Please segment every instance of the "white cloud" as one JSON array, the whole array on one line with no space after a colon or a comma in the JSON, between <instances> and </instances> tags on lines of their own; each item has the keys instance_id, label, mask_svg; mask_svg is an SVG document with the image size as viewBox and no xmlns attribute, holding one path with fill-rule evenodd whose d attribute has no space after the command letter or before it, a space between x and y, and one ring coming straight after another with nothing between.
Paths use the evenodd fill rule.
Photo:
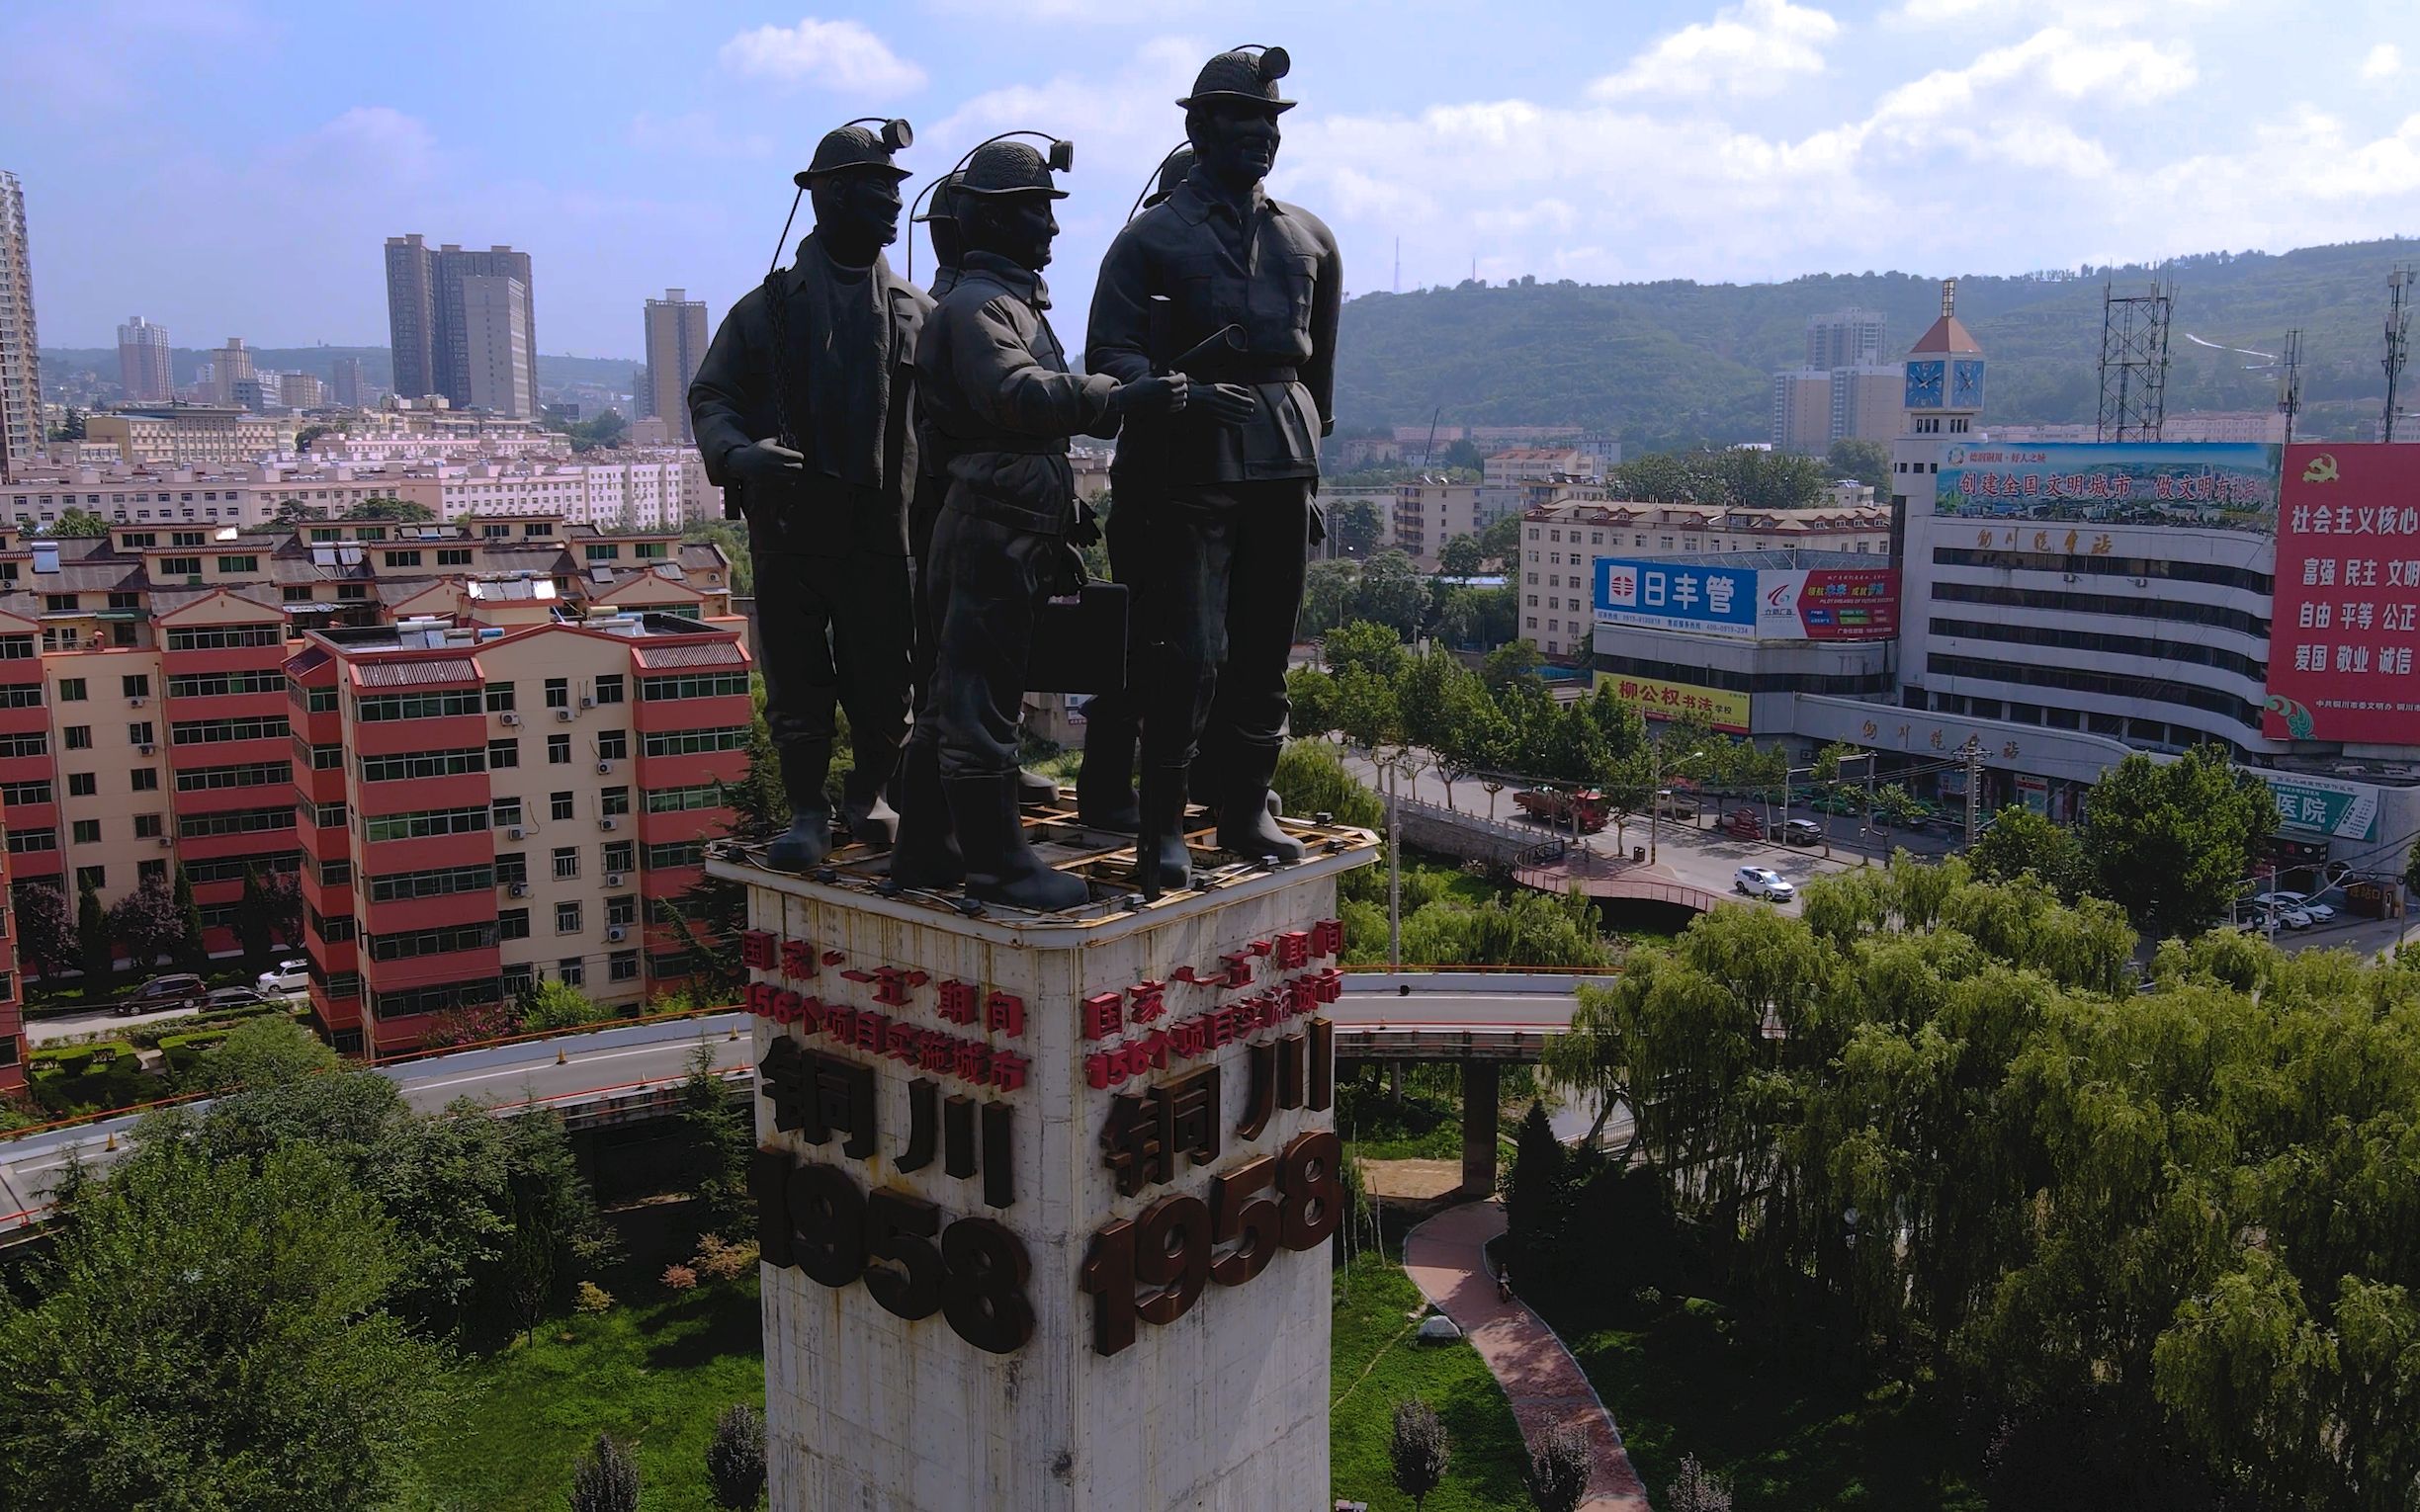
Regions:
<instances>
[{"instance_id":1,"label":"white cloud","mask_svg":"<svg viewBox=\"0 0 2420 1512\"><path fill-rule=\"evenodd\" d=\"M794 85L811 84L834 90L891 97L920 89L927 80L923 68L900 57L868 28L853 20L826 21L807 16L794 27L767 25L735 36L721 47L720 58L725 67L737 75Z\"/></svg>"},{"instance_id":2,"label":"white cloud","mask_svg":"<svg viewBox=\"0 0 2420 1512\"><path fill-rule=\"evenodd\" d=\"M1821 49L1839 34L1839 23L1827 12L1781 0L1747 0L1718 12L1711 21L1692 24L1660 39L1619 71L1597 81L1590 92L1598 99L1611 100L1650 95L1691 96L1720 91L1733 95L1769 94L1779 90L1792 75L1820 73L1825 67Z\"/></svg>"},{"instance_id":3,"label":"white cloud","mask_svg":"<svg viewBox=\"0 0 2420 1512\"><path fill-rule=\"evenodd\" d=\"M2392 42L2381 42L2373 46L2365 56L2359 70L2361 79L2373 81L2388 78L2402 71L2403 59L2399 47Z\"/></svg>"},{"instance_id":4,"label":"white cloud","mask_svg":"<svg viewBox=\"0 0 2420 1512\"><path fill-rule=\"evenodd\" d=\"M642 111L634 117L628 129L629 141L639 149L699 158L762 158L772 151L771 139L760 133L734 134L727 132L712 115L702 110L675 116L660 116Z\"/></svg>"},{"instance_id":5,"label":"white cloud","mask_svg":"<svg viewBox=\"0 0 2420 1512\"><path fill-rule=\"evenodd\" d=\"M2229 7L2238 0L1909 0L1882 18L1887 25L1909 27L1971 26L2010 18L2091 29L2117 29L2154 20L2175 31L2190 22L2190 13L2213 11Z\"/></svg>"}]
</instances>

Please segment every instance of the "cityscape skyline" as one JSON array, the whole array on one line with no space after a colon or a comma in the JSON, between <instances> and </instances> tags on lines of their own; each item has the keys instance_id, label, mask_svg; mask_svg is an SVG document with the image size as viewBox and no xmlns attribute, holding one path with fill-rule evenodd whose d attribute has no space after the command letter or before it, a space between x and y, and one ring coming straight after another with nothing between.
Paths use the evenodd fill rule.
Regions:
<instances>
[{"instance_id":1,"label":"cityscape skyline","mask_svg":"<svg viewBox=\"0 0 2420 1512\"><path fill-rule=\"evenodd\" d=\"M1424 5L1425 28L1379 29L1247 4L1228 25L1284 36L1300 99L1271 187L1332 221L1355 293L1389 284L1393 238L1403 237L1406 287L1529 275L1602 282L1674 276L1751 283L1826 269L2004 274L2251 245L2276 250L2392 232L2420 212L2420 127L2401 105L2411 76L2383 4L2353 5L2320 37L2266 0L2197 0L2190 38L2143 6L2053 6L2047 16L1990 0L1830 7L1750 0L1729 6L1646 4L1610 19L1575 6L1543 6L1518 38L1497 34L1463 4ZM1059 0L1049 29L973 18L949 0L868 20L763 12L689 36L642 26L583 29L573 69L534 72L514 110L580 122L537 164L460 107L363 97L347 69L312 70L349 44L345 27L301 27L290 7L241 1L196 9L115 0L153 31L105 88L121 100L155 99L175 81L285 67L315 82L247 112L246 147L217 151L129 126L85 136L34 130L43 111L82 106L105 85L40 67L68 42L71 12L38 3L0 23L0 44L33 64L0 112L24 144L12 166L38 202L39 241L80 270L46 321L59 345L100 345L128 307L173 328L251 330L260 346L369 343L380 329L373 242L399 224L429 224L471 246L509 242L548 264L550 324L559 353L629 358L628 300L672 284L722 308L759 276L792 169L826 126L867 111L905 112L919 128L906 162L926 179L990 131L1034 126L1073 136L1081 151L1053 279L1064 338L1079 339L1092 266L1152 164L1182 129L1171 102L1208 39L1205 8L1171 3L1124 13ZM178 255L115 233L104 184L157 189L195 250ZM564 50L559 17L500 17L493 53L441 62L495 83L504 57ZM655 104L625 119L595 114L620 79ZM1421 65L1440 29L1457 41L1453 82ZM2260 102L2217 118L2173 107L2214 95ZM439 62L429 41L396 40L398 65ZM1977 173L1994 183L1994 215L1967 207ZM687 89L638 89L686 72Z\"/></svg>"}]
</instances>

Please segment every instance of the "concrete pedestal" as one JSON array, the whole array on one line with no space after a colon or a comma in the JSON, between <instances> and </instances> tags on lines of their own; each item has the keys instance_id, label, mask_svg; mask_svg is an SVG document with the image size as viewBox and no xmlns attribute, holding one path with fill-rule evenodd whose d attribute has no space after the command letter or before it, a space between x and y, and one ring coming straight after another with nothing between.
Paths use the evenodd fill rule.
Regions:
<instances>
[{"instance_id":1,"label":"concrete pedestal","mask_svg":"<svg viewBox=\"0 0 2420 1512\"><path fill-rule=\"evenodd\" d=\"M1301 828L1313 856L1291 869L1218 873L1208 888L1146 905L1098 887L1096 904L1062 915L965 914L936 899L879 895L872 867L808 881L718 858L709 870L747 885L759 1082L755 1183L760 1213L771 1504L778 1512L917 1512L1323 1509L1328 1500L1330 1239L1343 1203L1331 1114L1334 1041L1321 1005L1336 994L1336 878L1376 854L1362 831Z\"/></svg>"}]
</instances>

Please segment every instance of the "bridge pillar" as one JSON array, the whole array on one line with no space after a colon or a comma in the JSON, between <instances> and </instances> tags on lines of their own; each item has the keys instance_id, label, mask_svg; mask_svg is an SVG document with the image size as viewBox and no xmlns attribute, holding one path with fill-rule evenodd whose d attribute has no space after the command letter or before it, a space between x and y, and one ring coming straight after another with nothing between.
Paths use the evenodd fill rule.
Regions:
<instances>
[{"instance_id":1,"label":"bridge pillar","mask_svg":"<svg viewBox=\"0 0 2420 1512\"><path fill-rule=\"evenodd\" d=\"M1489 1197L1496 1192L1499 1111L1499 1066L1496 1061L1465 1057L1459 1062L1463 1113L1462 1194L1472 1197Z\"/></svg>"}]
</instances>

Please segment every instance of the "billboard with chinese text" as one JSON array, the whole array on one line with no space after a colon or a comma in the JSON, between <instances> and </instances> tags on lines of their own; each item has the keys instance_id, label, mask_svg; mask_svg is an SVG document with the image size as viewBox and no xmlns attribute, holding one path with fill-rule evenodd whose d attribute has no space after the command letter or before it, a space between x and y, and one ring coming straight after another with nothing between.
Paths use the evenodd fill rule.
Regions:
<instances>
[{"instance_id":1,"label":"billboard with chinese text","mask_svg":"<svg viewBox=\"0 0 2420 1512\"><path fill-rule=\"evenodd\" d=\"M1940 516L2073 522L2100 525L2182 525L2266 531L2273 526L2279 500L2278 448L2260 443L1979 443L1948 448L1937 476L1935 513Z\"/></svg>"},{"instance_id":2,"label":"billboard with chinese text","mask_svg":"<svg viewBox=\"0 0 2420 1512\"><path fill-rule=\"evenodd\" d=\"M2259 774L2270 790L2278 807L2278 822L2280 829L2309 832L2351 840L2374 840L2377 836L2379 797L2377 787L2311 775L2263 770Z\"/></svg>"},{"instance_id":3,"label":"billboard with chinese text","mask_svg":"<svg viewBox=\"0 0 2420 1512\"><path fill-rule=\"evenodd\" d=\"M2420 746L2420 685L2412 679L2414 649L2420 646L2420 448L2372 444L2297 444L2288 449L2279 521L2264 731L2270 737Z\"/></svg>"},{"instance_id":4,"label":"billboard with chinese text","mask_svg":"<svg viewBox=\"0 0 2420 1512\"><path fill-rule=\"evenodd\" d=\"M1637 705L1643 716L1655 719L1694 719L1713 729L1740 734L1750 733L1750 698L1747 693L1613 672L1599 672L1596 686L1611 686L1619 697Z\"/></svg>"},{"instance_id":5,"label":"billboard with chinese text","mask_svg":"<svg viewBox=\"0 0 2420 1512\"><path fill-rule=\"evenodd\" d=\"M1593 606L1597 622L1766 640L1848 640L1887 638L1895 634L1899 585L1897 569L1825 567L1778 569L1647 559L1613 557L1597 559Z\"/></svg>"}]
</instances>

